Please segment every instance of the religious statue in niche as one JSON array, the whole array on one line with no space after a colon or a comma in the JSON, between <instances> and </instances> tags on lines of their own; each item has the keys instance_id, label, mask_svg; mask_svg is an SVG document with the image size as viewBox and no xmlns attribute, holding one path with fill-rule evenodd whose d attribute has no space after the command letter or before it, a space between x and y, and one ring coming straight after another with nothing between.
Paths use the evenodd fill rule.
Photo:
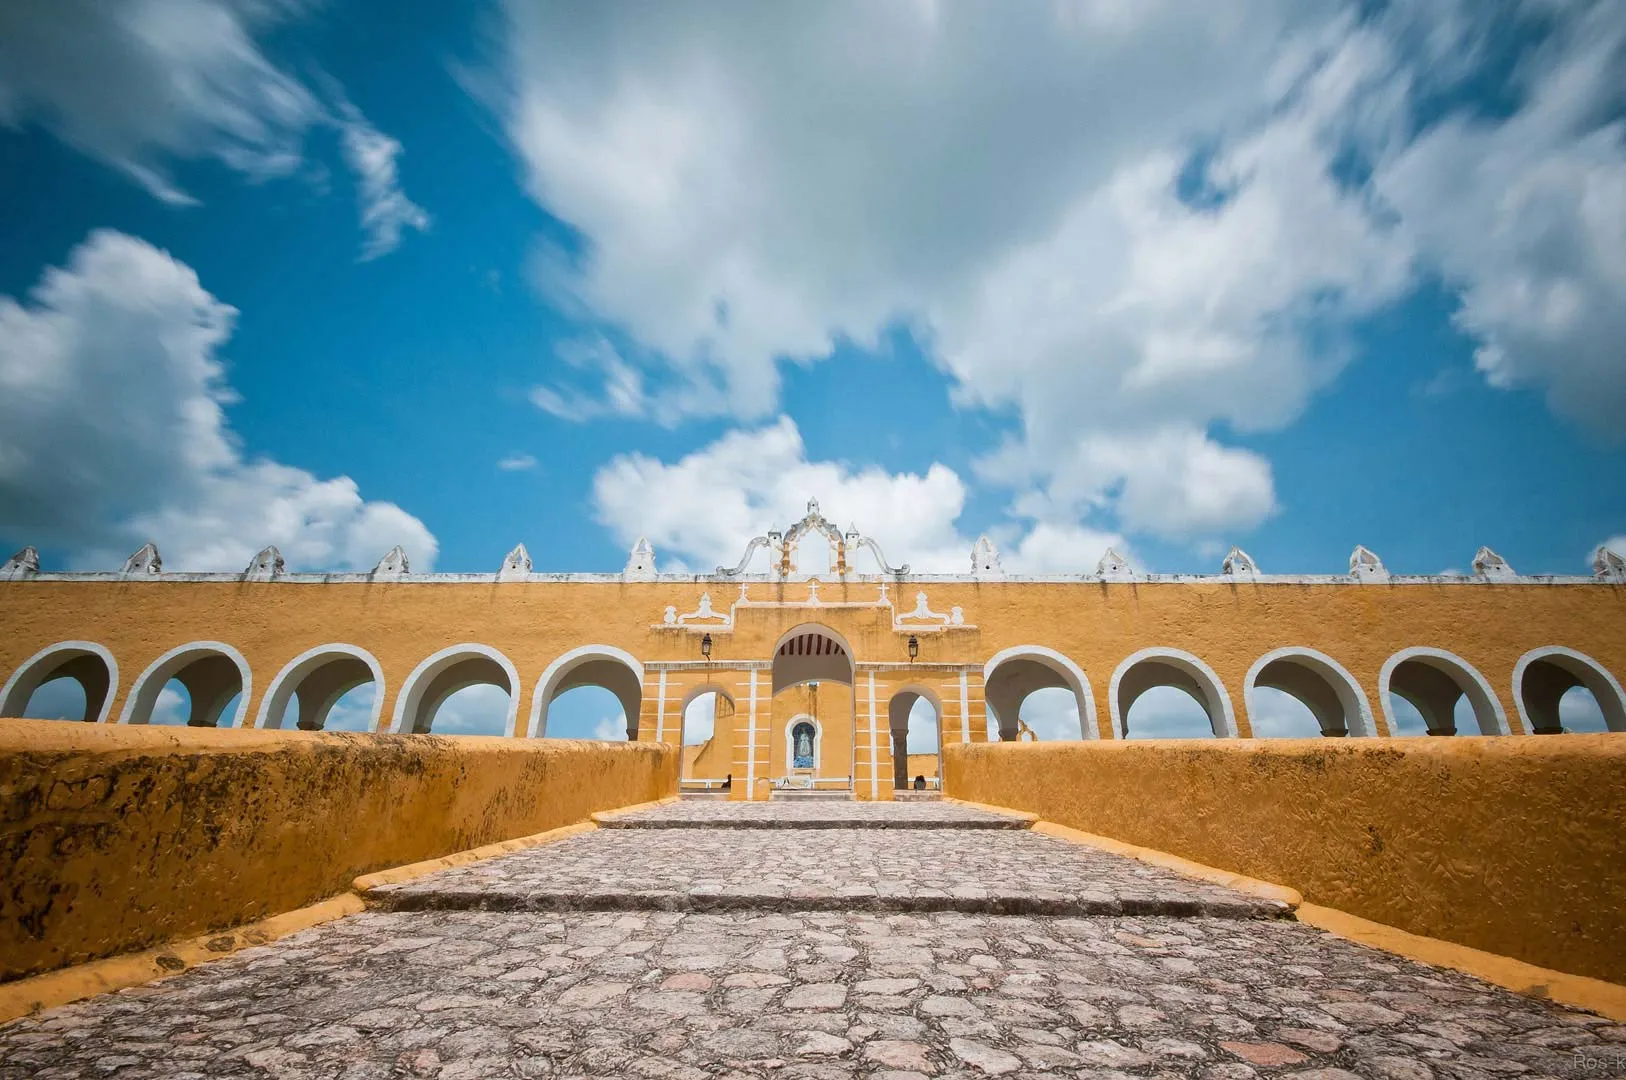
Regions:
<instances>
[{"instance_id":1,"label":"religious statue in niche","mask_svg":"<svg viewBox=\"0 0 1626 1080\"><path fill-rule=\"evenodd\" d=\"M815 729L812 724L804 721L794 726L791 733L793 745L793 769L810 769L814 767L814 749Z\"/></svg>"}]
</instances>

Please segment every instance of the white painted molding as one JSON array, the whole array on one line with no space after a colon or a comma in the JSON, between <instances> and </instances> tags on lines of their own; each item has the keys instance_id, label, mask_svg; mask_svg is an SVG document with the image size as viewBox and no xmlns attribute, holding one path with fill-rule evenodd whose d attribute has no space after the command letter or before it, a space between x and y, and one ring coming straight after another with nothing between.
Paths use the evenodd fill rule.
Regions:
<instances>
[{"instance_id":1,"label":"white painted molding","mask_svg":"<svg viewBox=\"0 0 1626 1080\"><path fill-rule=\"evenodd\" d=\"M1314 670L1329 682L1343 707L1347 717L1351 717L1348 734L1353 737L1375 737L1376 727L1370 704L1358 681L1335 659L1315 649L1302 646L1291 646L1271 650L1255 661L1246 674L1244 686L1244 704L1252 729L1255 710L1256 680L1265 667L1278 660L1310 661L1305 666Z\"/></svg>"},{"instance_id":2,"label":"white painted molding","mask_svg":"<svg viewBox=\"0 0 1626 1080\"><path fill-rule=\"evenodd\" d=\"M70 640L57 643L40 650L16 669L0 689L0 717L21 717L34 693L60 664L46 664L52 658L65 653L72 653L62 664L85 654L98 656L106 666L109 676L109 687L99 715L85 719L100 723L108 722L119 687L119 671L117 663L110 651L98 643L80 640Z\"/></svg>"},{"instance_id":3,"label":"white painted molding","mask_svg":"<svg viewBox=\"0 0 1626 1080\"><path fill-rule=\"evenodd\" d=\"M441 649L418 664L403 682L395 704L389 729L393 733L404 733L406 718L416 712L426 688L438 674L461 660L476 656L491 659L501 667L509 680L509 703L505 721L505 733L511 737L515 732L521 686L517 671L512 663L504 654L492 647L477 643L461 643Z\"/></svg>"},{"instance_id":4,"label":"white painted molding","mask_svg":"<svg viewBox=\"0 0 1626 1080\"><path fill-rule=\"evenodd\" d=\"M379 732L386 692L385 681L380 664L370 652L352 645L335 642L317 646L298 655L281 669L270 684L262 700L255 723L259 728L279 728L283 726L287 706L305 677L322 666L325 661L340 656L348 656L363 661L370 670L375 691L368 731Z\"/></svg>"},{"instance_id":5,"label":"white painted molding","mask_svg":"<svg viewBox=\"0 0 1626 1080\"><path fill-rule=\"evenodd\" d=\"M245 727L252 696L252 674L246 659L233 646L217 641L194 641L173 648L151 663L133 683L118 722L122 724L148 723L158 696L169 680L193 661L214 654L224 655L233 661L239 671L241 686L237 709L230 724L217 720L216 727Z\"/></svg>"},{"instance_id":6,"label":"white painted molding","mask_svg":"<svg viewBox=\"0 0 1626 1080\"><path fill-rule=\"evenodd\" d=\"M1488 681L1469 663L1453 653L1429 647L1409 647L1398 651L1386 660L1380 671L1378 683L1378 693L1388 731L1393 735L1396 725L1390 698L1390 685L1394 669L1405 661L1415 659L1423 661L1452 678L1468 697L1483 735L1511 734L1503 707ZM1487 713L1491 719L1492 730L1485 730Z\"/></svg>"},{"instance_id":7,"label":"white painted molding","mask_svg":"<svg viewBox=\"0 0 1626 1080\"><path fill-rule=\"evenodd\" d=\"M1092 740L1100 738L1093 693L1088 678L1082 669L1068 657L1054 649L1037 645L1019 645L1002 650L994 655L983 667L983 688L999 665L1010 660L1029 659L1048 666L1070 684L1078 704L1082 739ZM1116 738L1119 732L1115 727L1109 738ZM985 689L984 708L987 709ZM989 721L990 730L994 725Z\"/></svg>"},{"instance_id":8,"label":"white painted molding","mask_svg":"<svg viewBox=\"0 0 1626 1080\"><path fill-rule=\"evenodd\" d=\"M638 679L641 695L645 677L645 669L640 661L625 650L610 645L592 644L572 649L558 657L544 670L533 691L526 736L533 738L545 738L548 707L559 683L574 669L584 663L596 660L609 660L618 662L628 667ZM640 721L639 717L625 715L624 722L635 727ZM512 723L509 734L513 734Z\"/></svg>"},{"instance_id":9,"label":"white painted molding","mask_svg":"<svg viewBox=\"0 0 1626 1080\"><path fill-rule=\"evenodd\" d=\"M1516 663L1512 677L1513 699L1525 733L1533 733L1534 725L1523 700L1522 683L1528 666L1539 659L1553 662L1576 676L1593 696L1604 716L1607 730L1614 732L1626 732L1626 692L1612 672L1588 655L1563 646L1545 646L1527 651ZM1587 671L1586 676L1577 668Z\"/></svg>"},{"instance_id":10,"label":"white painted molding","mask_svg":"<svg viewBox=\"0 0 1626 1080\"><path fill-rule=\"evenodd\" d=\"M1221 680L1209 665L1193 654L1182 650L1159 647L1149 647L1138 651L1123 660L1114 671L1109 688L1110 719L1115 737L1127 738L1119 695L1122 678L1129 670L1142 661L1159 660L1180 668L1193 678L1216 699L1219 715L1215 717L1213 708L1207 708L1214 736L1224 738L1239 738L1233 706Z\"/></svg>"}]
</instances>

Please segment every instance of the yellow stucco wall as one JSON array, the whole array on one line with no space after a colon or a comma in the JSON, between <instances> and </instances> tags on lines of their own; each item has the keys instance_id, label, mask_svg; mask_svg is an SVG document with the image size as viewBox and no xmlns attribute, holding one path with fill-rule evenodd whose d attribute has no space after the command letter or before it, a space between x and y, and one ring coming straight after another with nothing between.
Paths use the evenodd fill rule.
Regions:
<instances>
[{"instance_id":1,"label":"yellow stucco wall","mask_svg":"<svg viewBox=\"0 0 1626 1080\"><path fill-rule=\"evenodd\" d=\"M907 776L911 784L916 776L923 776L929 779L937 778L939 766L939 756L935 754L909 754L907 760Z\"/></svg>"},{"instance_id":2,"label":"yellow stucco wall","mask_svg":"<svg viewBox=\"0 0 1626 1080\"><path fill-rule=\"evenodd\" d=\"M582 821L592 812L665 797L677 791L676 750L658 745L270 731L253 732L0 719L0 981L245 923L342 892L357 875Z\"/></svg>"},{"instance_id":3,"label":"yellow stucco wall","mask_svg":"<svg viewBox=\"0 0 1626 1080\"><path fill-rule=\"evenodd\" d=\"M496 649L518 670L519 728L524 732L543 672L569 651L596 644L623 651L644 666L639 723L640 740L678 742L683 700L698 689L716 685L734 701L729 754L742 796L766 776L778 775L770 662L780 637L803 623L828 627L843 639L857 662L852 755L857 793L886 799L892 773L887 708L893 694L910 687L926 690L940 706L943 745L987 738L982 665L1006 648L1035 645L1064 656L1084 672L1099 734L1111 736L1111 676L1125 658L1148 646L1184 650L1207 662L1223 685L1242 735L1250 732L1242 685L1250 665L1272 649L1294 646L1319 650L1348 668L1384 732L1377 680L1385 660L1407 647L1426 646L1454 653L1484 677L1516 733L1521 725L1512 693L1513 666L1525 651L1554 644L1580 650L1620 677L1626 673L1626 587L1602 584L1345 584L1229 581L1128 583L984 581L906 583L890 586L895 608L876 607L881 585L875 580L823 582L814 603L807 581L751 582L733 625L664 626L664 611L693 612L708 590L719 613L728 611L738 583L653 581L412 582L69 581L42 579L0 582L0 678L41 649L66 640L89 640L108 648L120 667L110 716L119 716L140 673L166 650L194 641L221 641L241 652L253 674L247 714L253 724L276 674L303 651L332 642L360 647L376 658L383 673L383 721L390 722L404 681L417 664L440 649L469 641ZM893 616L909 609L915 591L926 591L932 611L962 610L965 625L943 631L894 629ZM715 642L710 662L700 660L701 633ZM910 662L906 646L911 632L918 636L919 660Z\"/></svg>"},{"instance_id":4,"label":"yellow stucco wall","mask_svg":"<svg viewBox=\"0 0 1626 1080\"><path fill-rule=\"evenodd\" d=\"M1626 735L1601 734L1543 738L1235 741L1202 743L1175 740L1089 744L1029 743L951 747L945 752L945 788L951 796L1032 812L1051 821L1299 889L1309 901L1430 937L1440 938L1559 970L1626 983Z\"/></svg>"}]
</instances>

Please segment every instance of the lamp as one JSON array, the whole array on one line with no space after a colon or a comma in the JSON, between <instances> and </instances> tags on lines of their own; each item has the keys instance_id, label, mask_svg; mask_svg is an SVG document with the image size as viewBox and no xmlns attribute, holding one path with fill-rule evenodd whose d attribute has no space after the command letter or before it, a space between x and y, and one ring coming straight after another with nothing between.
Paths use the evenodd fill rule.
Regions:
<instances>
[{"instance_id":1,"label":"lamp","mask_svg":"<svg viewBox=\"0 0 1626 1080\"><path fill-rule=\"evenodd\" d=\"M911 635L908 640L907 646L910 659L914 660L918 657L919 649L919 644L918 639L915 635Z\"/></svg>"},{"instance_id":2,"label":"lamp","mask_svg":"<svg viewBox=\"0 0 1626 1080\"><path fill-rule=\"evenodd\" d=\"M712 649L712 638L710 634L706 632L701 641L701 652L704 659L709 661Z\"/></svg>"}]
</instances>

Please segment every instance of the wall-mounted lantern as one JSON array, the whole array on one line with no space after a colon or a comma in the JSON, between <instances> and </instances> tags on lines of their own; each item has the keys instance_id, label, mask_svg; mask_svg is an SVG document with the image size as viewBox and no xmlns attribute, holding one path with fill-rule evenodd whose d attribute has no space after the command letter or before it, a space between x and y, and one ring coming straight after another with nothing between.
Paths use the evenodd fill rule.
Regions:
<instances>
[{"instance_id":1,"label":"wall-mounted lantern","mask_svg":"<svg viewBox=\"0 0 1626 1080\"><path fill-rule=\"evenodd\" d=\"M712 636L707 632L702 638L700 645L702 656L705 660L709 661L712 649Z\"/></svg>"},{"instance_id":2,"label":"wall-mounted lantern","mask_svg":"<svg viewBox=\"0 0 1626 1080\"><path fill-rule=\"evenodd\" d=\"M907 646L909 656L912 662L918 657L919 651L919 644L918 639L915 635L911 635L908 640Z\"/></svg>"}]
</instances>

